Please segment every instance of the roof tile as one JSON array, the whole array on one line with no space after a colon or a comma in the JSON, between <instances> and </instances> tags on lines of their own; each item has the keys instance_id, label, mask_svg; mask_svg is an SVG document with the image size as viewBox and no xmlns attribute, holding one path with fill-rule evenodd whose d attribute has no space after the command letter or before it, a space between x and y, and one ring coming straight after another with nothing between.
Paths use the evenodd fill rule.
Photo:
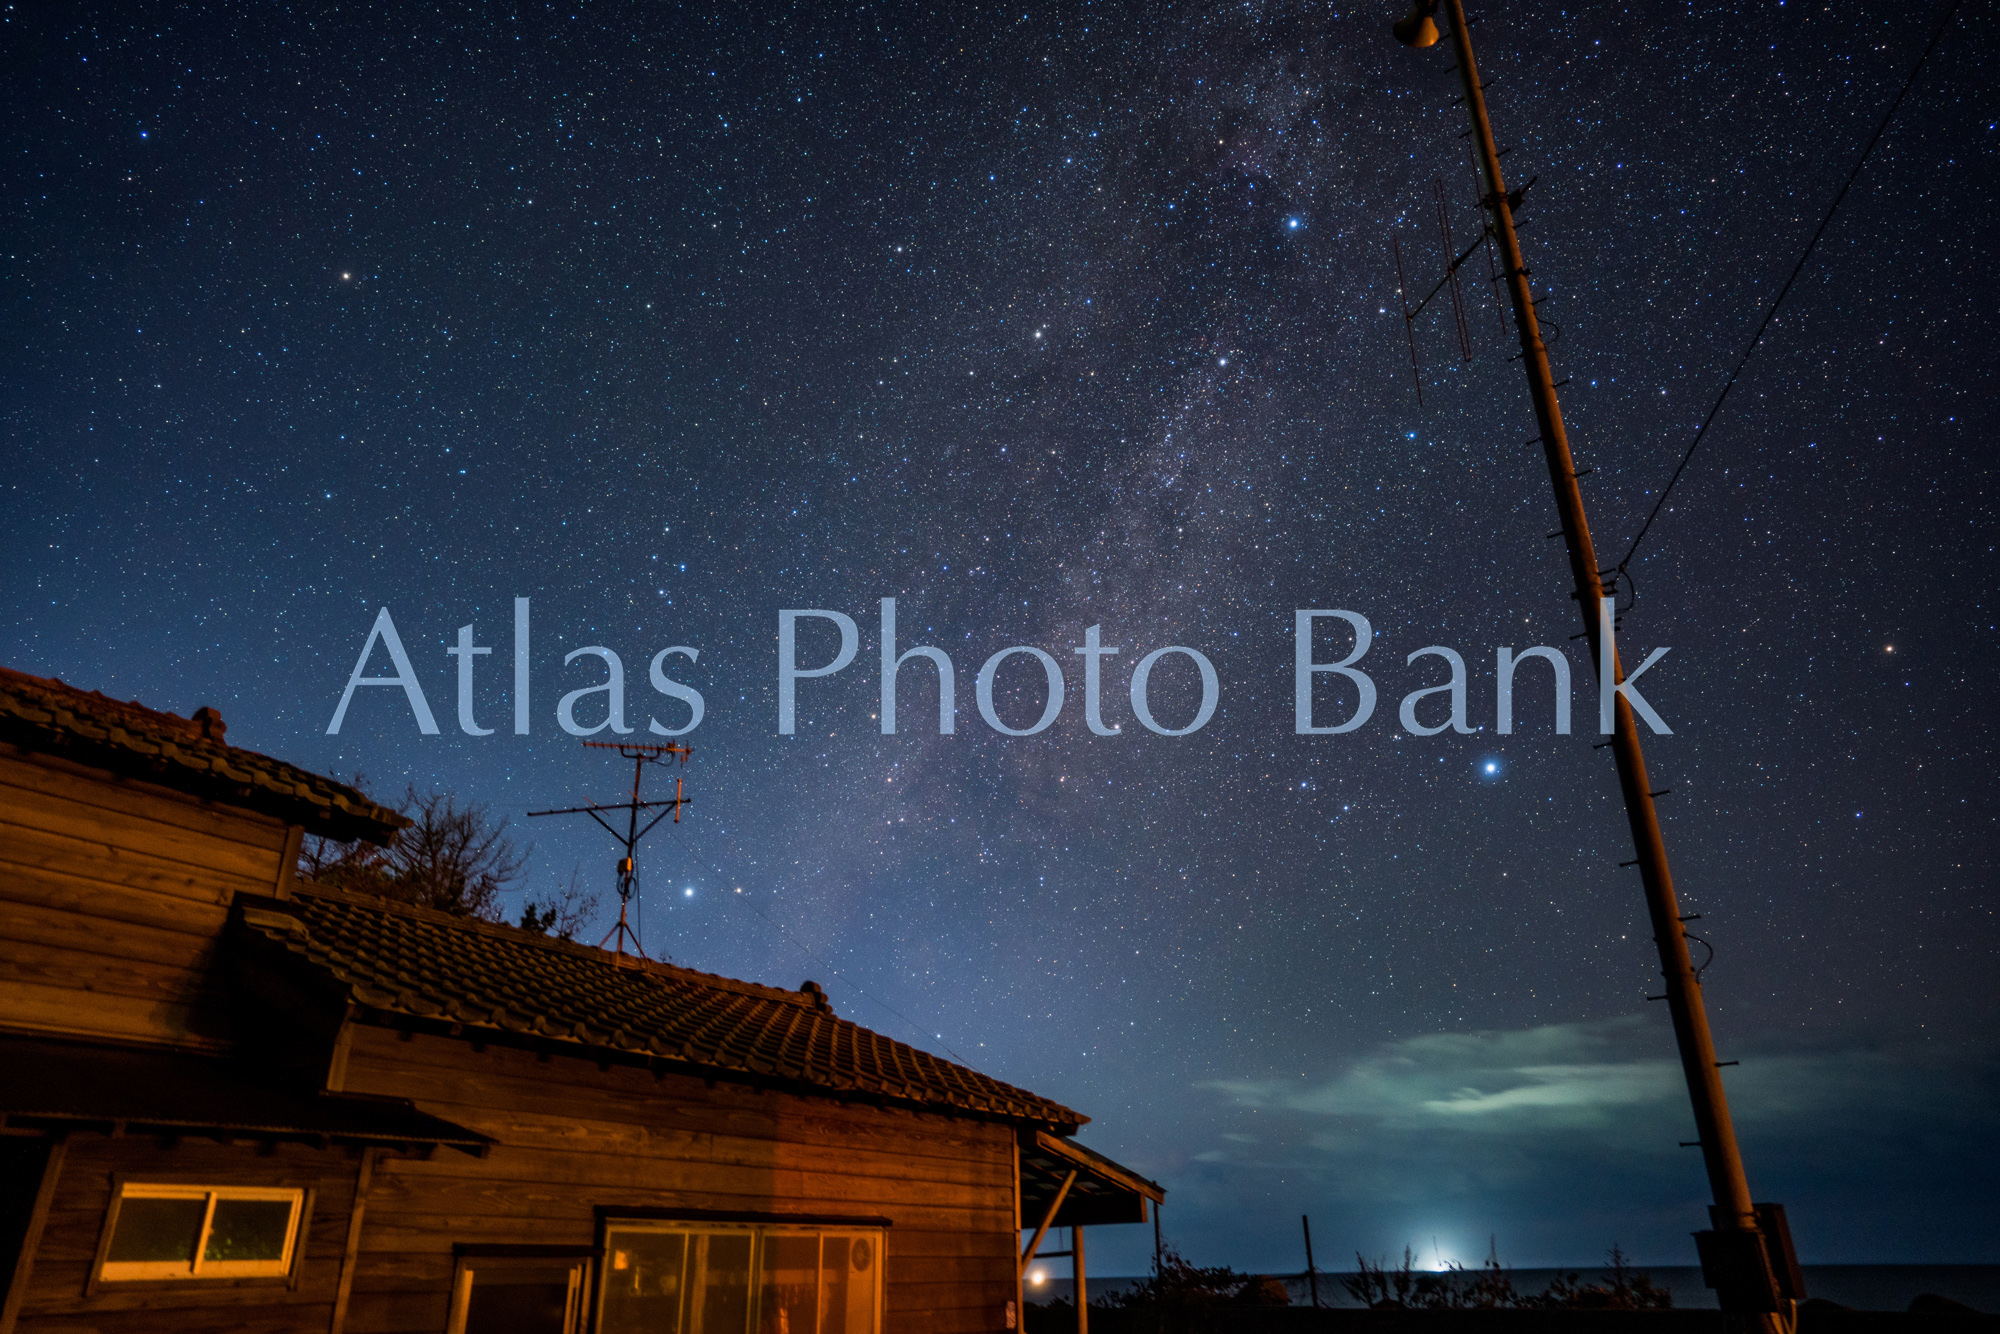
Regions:
<instances>
[{"instance_id":1,"label":"roof tile","mask_svg":"<svg viewBox=\"0 0 2000 1334\"><path fill-rule=\"evenodd\" d=\"M384 843L408 820L374 803L353 788L264 755L225 743L226 725L213 709L202 708L191 719L0 667L0 739L35 753L54 754L209 800L259 811L330 837Z\"/></svg>"},{"instance_id":2,"label":"roof tile","mask_svg":"<svg viewBox=\"0 0 2000 1334\"><path fill-rule=\"evenodd\" d=\"M240 919L253 938L279 950L290 966L315 972L370 1008L428 1018L444 1015L469 1026L529 1032L580 1046L684 1061L705 1071L778 1078L814 1091L876 1096L929 1108L1070 1129L1088 1120L1065 1106L883 1036L831 1014L817 994L782 990L630 957L371 897L307 886L284 906L245 907Z\"/></svg>"}]
</instances>

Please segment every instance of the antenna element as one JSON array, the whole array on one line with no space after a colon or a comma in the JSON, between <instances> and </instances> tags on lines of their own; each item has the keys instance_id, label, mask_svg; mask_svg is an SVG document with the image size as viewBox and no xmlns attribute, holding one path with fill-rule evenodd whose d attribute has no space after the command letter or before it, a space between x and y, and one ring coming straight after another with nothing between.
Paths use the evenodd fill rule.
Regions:
<instances>
[{"instance_id":1,"label":"antenna element","mask_svg":"<svg viewBox=\"0 0 2000 1334\"><path fill-rule=\"evenodd\" d=\"M619 921L599 944L614 943L618 959L623 960L628 937L638 958L647 958L638 934L628 922L628 911L636 886L636 847L640 839L670 814L678 824L681 808L691 801L684 794L684 779L676 772L673 798L648 802L640 799L641 784L646 764L685 763L692 753L691 748L671 743L664 744L583 741L586 748L615 750L634 763L634 781L629 801L614 805L601 804L528 812L529 817L586 813L623 845L624 854L617 864L617 892L620 900ZM604 816L615 811L627 814L626 829L622 834ZM640 811L659 811L642 826L638 823Z\"/></svg>"}]
</instances>

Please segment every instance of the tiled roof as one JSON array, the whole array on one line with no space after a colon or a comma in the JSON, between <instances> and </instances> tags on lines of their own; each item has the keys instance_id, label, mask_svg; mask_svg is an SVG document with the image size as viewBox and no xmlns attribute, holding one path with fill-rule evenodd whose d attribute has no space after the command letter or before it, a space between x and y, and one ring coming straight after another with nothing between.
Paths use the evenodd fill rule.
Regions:
<instances>
[{"instance_id":1,"label":"tiled roof","mask_svg":"<svg viewBox=\"0 0 2000 1334\"><path fill-rule=\"evenodd\" d=\"M75 688L58 681L0 668L0 738L31 752L60 755L91 766L150 781L193 796L259 811L330 837L384 843L409 821L346 785L224 742L226 726L217 711L203 707L192 720Z\"/></svg>"},{"instance_id":2,"label":"tiled roof","mask_svg":"<svg viewBox=\"0 0 2000 1334\"><path fill-rule=\"evenodd\" d=\"M365 1009L682 1065L700 1073L738 1076L804 1091L856 1096L1072 1131L1087 1119L1067 1107L877 1034L832 1014L818 988L793 992L613 955L601 950L356 894L301 886L290 901L243 907L240 920L254 943L280 948L285 964L308 970Z\"/></svg>"}]
</instances>

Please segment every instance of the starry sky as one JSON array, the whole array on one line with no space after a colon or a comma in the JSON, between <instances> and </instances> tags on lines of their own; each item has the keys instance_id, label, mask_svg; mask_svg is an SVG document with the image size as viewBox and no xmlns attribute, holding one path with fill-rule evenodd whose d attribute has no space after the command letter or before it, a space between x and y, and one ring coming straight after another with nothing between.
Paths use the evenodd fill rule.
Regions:
<instances>
[{"instance_id":1,"label":"starry sky","mask_svg":"<svg viewBox=\"0 0 2000 1334\"><path fill-rule=\"evenodd\" d=\"M630 769L563 732L556 705L621 659L628 726L683 727L689 711L647 684L652 657L703 695L685 821L641 846L639 913L648 950L693 967L790 986L818 979L841 1014L1080 1108L1086 1142L1166 1184L1165 1235L1198 1262L1298 1270L1297 1216L1311 1213L1321 1261L1415 1245L1436 1259L1590 1264L1615 1240L1644 1262L1688 1265L1707 1199L1653 955L1594 692L1525 388L1478 258L1465 285L1468 362L1442 303L1417 320L1418 406L1390 242L1423 288L1442 266L1438 190L1461 243L1478 225L1450 55L1397 47L1388 10L1288 3L1033 3L1008 6L760 5L21 7L2 12L4 265L0 265L0 662L175 712L219 707L234 741L397 797L410 785L484 803L533 849L524 889L610 888L616 845L593 825L525 813L622 793ZM1991 1262L1996 1256L1995 626L1996 36L1991 7L1970 4L1920 78L1635 562L1626 654L1670 646L1643 689L1674 731L1647 744L1682 903L1715 953L1705 986L1756 1197L1785 1201L1807 1262ZM1521 225L1602 556L1622 553L1937 20L1929 5L1640 3L1568 8L1485 5L1473 33L1511 180L1533 178ZM1351 733L1294 733L1295 609L1365 614L1378 707ZM1199 731L1159 736L1136 721L1127 686L1141 656L1175 644L1214 663L1217 707ZM1017 644L1059 664L1066 702L1046 731L1003 735L975 702L981 664ZM859 627L853 665L798 684L796 734L777 731L779 609L837 609ZM388 607L441 731L422 736L401 690L359 687L338 736L326 729L377 612ZM899 648L935 645L955 666L956 729L940 736L935 667L901 669L897 734L880 732L879 599L897 598ZM1544 644L1571 656L1576 732L1554 734L1546 664L1523 670L1515 733L1496 732L1494 650ZM1465 657L1469 734L1407 732L1397 702L1448 677L1431 644ZM1047 686L1032 654L995 669L993 715L1018 732L1039 718ZM1187 727L1202 685L1184 653L1157 661L1147 700L1161 728ZM531 733L512 732L513 606L532 600ZM1152 1239L1129 1227L1091 1241L1104 1273L1140 1271ZM1102 736L1083 717L1087 627L1102 636ZM479 646L466 734L450 647L468 622ZM1354 694L1328 675L1315 691L1318 722L1348 717ZM801 621L802 666L835 652L832 621ZM1322 620L1320 661L1352 644Z\"/></svg>"}]
</instances>

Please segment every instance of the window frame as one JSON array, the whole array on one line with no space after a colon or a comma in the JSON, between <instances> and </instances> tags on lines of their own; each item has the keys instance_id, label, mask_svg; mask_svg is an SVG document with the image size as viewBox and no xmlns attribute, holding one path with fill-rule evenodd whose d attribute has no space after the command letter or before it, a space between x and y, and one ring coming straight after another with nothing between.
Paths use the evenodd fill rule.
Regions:
<instances>
[{"instance_id":1,"label":"window frame","mask_svg":"<svg viewBox=\"0 0 2000 1334\"><path fill-rule=\"evenodd\" d=\"M132 1285L232 1284L246 1282L296 1284L315 1193L311 1185L280 1182L243 1185L210 1180L174 1181L116 1175L88 1288L93 1292L108 1288L125 1289ZM205 1207L192 1258L186 1263L175 1261L112 1261L110 1257L125 1202L130 1199L164 1199L204 1199ZM232 1199L287 1201L292 1205L282 1253L278 1260L206 1261L204 1255L212 1232L217 1202Z\"/></svg>"},{"instance_id":2,"label":"window frame","mask_svg":"<svg viewBox=\"0 0 2000 1334\"><path fill-rule=\"evenodd\" d=\"M868 1334L881 1334L886 1327L886 1278L890 1220L878 1217L858 1218L847 1217L722 1214L700 1211L599 1210L598 1278L588 1306L589 1330L603 1329L604 1305L613 1268L611 1234L617 1230L632 1230L688 1236L738 1233L751 1237L747 1327L756 1330L760 1317L759 1305L765 1241L767 1237L814 1236L820 1238L822 1249L827 1234L867 1238L875 1247L871 1268L873 1328ZM822 1257L816 1279L824 1292L824 1261Z\"/></svg>"},{"instance_id":3,"label":"window frame","mask_svg":"<svg viewBox=\"0 0 2000 1334\"><path fill-rule=\"evenodd\" d=\"M493 1245L462 1244L454 1248L455 1261L445 1334L463 1334L469 1317L472 1291L478 1271L552 1267L565 1263L571 1272L563 1334L583 1334L587 1327L594 1288L596 1249L573 1246Z\"/></svg>"}]
</instances>

